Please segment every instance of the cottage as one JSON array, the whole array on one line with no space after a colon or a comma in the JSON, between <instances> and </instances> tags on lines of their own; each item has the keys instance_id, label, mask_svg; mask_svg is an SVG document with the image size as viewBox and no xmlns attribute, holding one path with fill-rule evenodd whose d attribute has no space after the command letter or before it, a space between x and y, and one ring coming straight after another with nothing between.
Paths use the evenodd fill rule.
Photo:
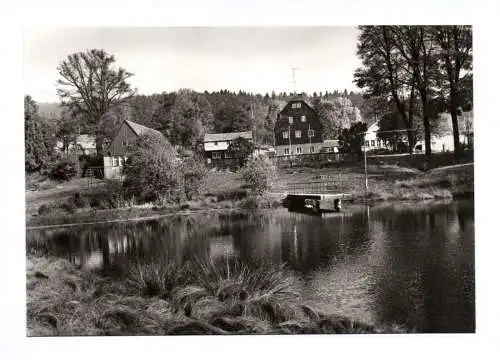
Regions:
<instances>
[{"instance_id":1,"label":"cottage","mask_svg":"<svg viewBox=\"0 0 500 360\"><path fill-rule=\"evenodd\" d=\"M220 159L229 158L227 151L231 142L238 138L243 138L253 143L253 135L252 131L247 131L245 132L219 133L211 134L205 134L204 139L204 149L205 155L208 159L215 160Z\"/></svg>"},{"instance_id":2,"label":"cottage","mask_svg":"<svg viewBox=\"0 0 500 360\"><path fill-rule=\"evenodd\" d=\"M303 98L299 96L288 102L278 115L274 130L275 146L277 155L294 155L318 153L323 145L323 127L316 112Z\"/></svg>"},{"instance_id":3,"label":"cottage","mask_svg":"<svg viewBox=\"0 0 500 360\"><path fill-rule=\"evenodd\" d=\"M123 169L123 165L127 158L127 147L134 142L138 137L146 135L158 136L164 138L163 134L158 131L136 123L126 120L121 125L118 131L108 147L107 153L104 157L104 177L108 179L119 178Z\"/></svg>"}]
</instances>

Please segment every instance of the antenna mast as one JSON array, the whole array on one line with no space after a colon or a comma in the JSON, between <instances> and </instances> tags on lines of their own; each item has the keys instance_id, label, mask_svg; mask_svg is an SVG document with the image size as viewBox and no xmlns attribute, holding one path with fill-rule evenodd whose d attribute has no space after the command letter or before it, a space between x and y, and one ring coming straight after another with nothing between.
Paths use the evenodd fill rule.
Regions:
<instances>
[{"instance_id":1,"label":"antenna mast","mask_svg":"<svg viewBox=\"0 0 500 360\"><path fill-rule=\"evenodd\" d=\"M294 95L296 95L296 79L295 74L296 70L300 69L297 67L293 67L292 69L293 83L293 87Z\"/></svg>"}]
</instances>

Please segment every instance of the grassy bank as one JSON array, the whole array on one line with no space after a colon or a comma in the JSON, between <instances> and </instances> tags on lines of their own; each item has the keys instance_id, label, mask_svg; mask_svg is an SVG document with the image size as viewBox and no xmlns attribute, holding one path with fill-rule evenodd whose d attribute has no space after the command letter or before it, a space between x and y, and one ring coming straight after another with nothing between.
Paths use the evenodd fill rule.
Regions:
<instances>
[{"instance_id":1,"label":"grassy bank","mask_svg":"<svg viewBox=\"0 0 500 360\"><path fill-rule=\"evenodd\" d=\"M422 171L417 168L401 166L393 163L393 157L369 164L367 171L369 191L365 190L364 168L362 164L336 164L323 168L303 168L280 169L277 180L270 193L263 196L250 195L238 173L229 171L213 171L208 173L202 185L200 195L193 199L179 204L137 204L132 200L125 201L112 183L100 181L92 190L88 189L86 179L76 179L52 189L37 191L27 191L26 200L26 225L31 226L132 219L144 217L155 217L187 211L199 211L225 209L266 209L280 207L289 183L326 180L335 182L335 191L350 194L348 201L353 202L366 201L373 202L384 201L449 199L466 196L474 196L474 165L451 168L437 168L427 171ZM416 162L414 158L407 158L406 163Z\"/></svg>"},{"instance_id":2,"label":"grassy bank","mask_svg":"<svg viewBox=\"0 0 500 360\"><path fill-rule=\"evenodd\" d=\"M190 213L196 211L221 210L251 210L277 208L282 206L282 197L277 194L266 194L261 196L249 195L245 194L236 196L230 192L218 194L208 194L200 198L174 205L168 206L157 206L153 204L144 204L140 205L132 204L122 207L102 209L85 206L77 209L72 203L73 200L66 200L59 204L55 204L41 213L27 215L26 226L30 227L36 226L96 222L117 221L121 221L145 218L153 218L173 214Z\"/></svg>"},{"instance_id":3,"label":"grassy bank","mask_svg":"<svg viewBox=\"0 0 500 360\"><path fill-rule=\"evenodd\" d=\"M262 267L252 271L236 262L229 262L221 267L210 260L187 262L181 265L161 261L134 266L126 279L115 281L93 272L79 270L65 260L29 255L27 259L27 332L29 336L78 335L178 335L201 334L320 334L343 333L400 333L405 331L397 326L380 326L361 323L341 316L322 314L303 302L298 294L294 276L283 268Z\"/></svg>"}]
</instances>

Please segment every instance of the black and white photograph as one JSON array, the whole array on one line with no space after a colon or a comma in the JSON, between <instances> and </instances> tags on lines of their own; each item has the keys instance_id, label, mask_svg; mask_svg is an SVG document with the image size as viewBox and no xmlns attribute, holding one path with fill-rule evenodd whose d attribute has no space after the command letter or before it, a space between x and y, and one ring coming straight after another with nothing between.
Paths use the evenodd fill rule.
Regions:
<instances>
[{"instance_id":1,"label":"black and white photograph","mask_svg":"<svg viewBox=\"0 0 500 360\"><path fill-rule=\"evenodd\" d=\"M23 34L26 255L26 336L31 337L134 335L244 335L472 333L476 331L475 280L474 173L473 25L378 25L299 27L109 27L25 28Z\"/></svg>"},{"instance_id":2,"label":"black and white photograph","mask_svg":"<svg viewBox=\"0 0 500 360\"><path fill-rule=\"evenodd\" d=\"M0 352L5 359L135 359L140 357L270 359L341 357L374 359L489 358L498 342L497 267L497 138L500 122L496 121L497 55L493 1L479 5L467 0L376 3L362 0L260 1L97 1L69 4L56 0L41 3L12 4L1 11L0 100L2 175L2 232L0 307L5 315L0 330Z\"/></svg>"}]
</instances>

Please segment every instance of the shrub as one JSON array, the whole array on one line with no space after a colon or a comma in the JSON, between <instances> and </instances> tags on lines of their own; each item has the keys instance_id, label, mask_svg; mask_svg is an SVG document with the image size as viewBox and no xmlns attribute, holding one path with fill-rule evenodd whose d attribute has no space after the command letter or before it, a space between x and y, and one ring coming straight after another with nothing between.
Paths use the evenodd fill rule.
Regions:
<instances>
[{"instance_id":1,"label":"shrub","mask_svg":"<svg viewBox=\"0 0 500 360\"><path fill-rule=\"evenodd\" d=\"M184 178L184 192L187 199L190 200L194 197L199 194L203 179L207 171L204 161L200 158L196 157L188 157L182 160L182 171Z\"/></svg>"},{"instance_id":2,"label":"shrub","mask_svg":"<svg viewBox=\"0 0 500 360\"><path fill-rule=\"evenodd\" d=\"M185 196L183 182L182 164L174 149L165 139L158 136L152 136L148 135L139 138L131 147L131 152L130 157L125 164L123 172L125 177L123 186L127 196L135 196L140 202L152 202L160 199L171 202L180 202Z\"/></svg>"},{"instance_id":3,"label":"shrub","mask_svg":"<svg viewBox=\"0 0 500 360\"><path fill-rule=\"evenodd\" d=\"M233 189L231 190L220 191L215 194L217 201L218 202L229 200L234 201L241 200L247 197L247 190L245 189ZM206 195L209 196L209 194Z\"/></svg>"},{"instance_id":4,"label":"shrub","mask_svg":"<svg viewBox=\"0 0 500 360\"><path fill-rule=\"evenodd\" d=\"M245 182L253 192L260 195L270 189L274 180L276 176L276 169L272 162L266 157L261 155L254 157L248 161L245 167L242 171L242 175Z\"/></svg>"},{"instance_id":5,"label":"shrub","mask_svg":"<svg viewBox=\"0 0 500 360\"><path fill-rule=\"evenodd\" d=\"M244 166L248 160L254 148L252 143L248 140L242 137L238 137L231 142L228 148L228 153L233 160L234 158L240 168Z\"/></svg>"},{"instance_id":6,"label":"shrub","mask_svg":"<svg viewBox=\"0 0 500 360\"><path fill-rule=\"evenodd\" d=\"M76 176L77 171L76 165L71 161L67 160L63 160L56 163L50 172L50 177L55 180L62 181L67 181Z\"/></svg>"},{"instance_id":7,"label":"shrub","mask_svg":"<svg viewBox=\"0 0 500 360\"><path fill-rule=\"evenodd\" d=\"M45 215L51 212L52 210L52 208L45 204L43 204L39 207L38 212L38 214L41 215Z\"/></svg>"}]
</instances>

